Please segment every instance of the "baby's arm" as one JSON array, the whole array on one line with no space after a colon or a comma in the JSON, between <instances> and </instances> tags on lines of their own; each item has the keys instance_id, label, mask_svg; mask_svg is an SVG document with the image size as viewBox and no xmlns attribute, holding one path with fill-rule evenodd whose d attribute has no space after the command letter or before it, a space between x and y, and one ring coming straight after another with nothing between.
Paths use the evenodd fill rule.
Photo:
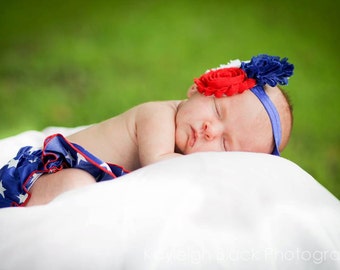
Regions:
<instances>
[{"instance_id":1,"label":"baby's arm","mask_svg":"<svg viewBox=\"0 0 340 270\"><path fill-rule=\"evenodd\" d=\"M177 107L176 102L150 102L141 105L138 109L136 116L136 132L139 155L141 166L143 166L165 159L180 156L180 154L175 153L175 118Z\"/></svg>"}]
</instances>

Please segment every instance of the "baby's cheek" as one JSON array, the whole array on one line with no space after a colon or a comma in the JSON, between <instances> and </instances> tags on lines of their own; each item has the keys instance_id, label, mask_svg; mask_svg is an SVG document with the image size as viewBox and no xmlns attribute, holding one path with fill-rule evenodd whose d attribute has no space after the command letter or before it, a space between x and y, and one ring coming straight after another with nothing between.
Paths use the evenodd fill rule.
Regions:
<instances>
[{"instance_id":1,"label":"baby's cheek","mask_svg":"<svg viewBox=\"0 0 340 270\"><path fill-rule=\"evenodd\" d=\"M181 132L180 132L176 130L175 137L175 151L176 153L185 154L185 148L184 150L185 144L184 146L183 133L181 137Z\"/></svg>"},{"instance_id":2,"label":"baby's cheek","mask_svg":"<svg viewBox=\"0 0 340 270\"><path fill-rule=\"evenodd\" d=\"M225 150L221 148L220 144L219 144L216 142L202 142L204 143L197 142L197 143L196 147L192 148L192 149L191 153L198 152L221 152Z\"/></svg>"}]
</instances>

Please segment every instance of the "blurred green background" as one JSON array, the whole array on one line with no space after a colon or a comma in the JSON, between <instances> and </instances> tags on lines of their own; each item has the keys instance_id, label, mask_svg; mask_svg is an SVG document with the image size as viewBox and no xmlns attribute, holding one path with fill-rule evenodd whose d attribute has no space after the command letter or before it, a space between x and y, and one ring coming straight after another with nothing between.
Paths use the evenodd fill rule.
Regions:
<instances>
[{"instance_id":1,"label":"blurred green background","mask_svg":"<svg viewBox=\"0 0 340 270\"><path fill-rule=\"evenodd\" d=\"M185 98L187 88L192 84L192 80L207 69L236 58L246 60L260 53L285 56L295 65L295 74L285 89L289 92L294 105L295 124L290 144L282 155L303 168L340 199L340 182L339 167L340 139L339 108L340 92L337 88L339 57L339 29L337 25L338 8L335 2L330 0L316 1L297 0L277 1L260 0L246 1L217 1L183 0L161 1L83 1L77 0L61 1L14 0L0 2L0 112L1 118L0 139L28 129L40 130L48 126L78 126L100 121L119 113L136 104L151 100L180 99Z\"/></svg>"}]
</instances>

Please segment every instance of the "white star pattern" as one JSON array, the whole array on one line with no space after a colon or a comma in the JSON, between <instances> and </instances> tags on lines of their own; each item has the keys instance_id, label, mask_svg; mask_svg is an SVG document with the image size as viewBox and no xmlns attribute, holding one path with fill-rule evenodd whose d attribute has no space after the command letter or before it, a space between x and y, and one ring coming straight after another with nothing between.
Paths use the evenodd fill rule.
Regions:
<instances>
[{"instance_id":1,"label":"white star pattern","mask_svg":"<svg viewBox=\"0 0 340 270\"><path fill-rule=\"evenodd\" d=\"M71 160L71 162L74 161L74 158L72 157L70 152L68 151L67 150L67 155L65 155L65 158Z\"/></svg>"},{"instance_id":2,"label":"white star pattern","mask_svg":"<svg viewBox=\"0 0 340 270\"><path fill-rule=\"evenodd\" d=\"M20 194L17 196L19 199L19 203L21 203L19 204L24 203L28 196L27 192L26 194Z\"/></svg>"},{"instance_id":3,"label":"white star pattern","mask_svg":"<svg viewBox=\"0 0 340 270\"><path fill-rule=\"evenodd\" d=\"M20 160L11 159L8 163L8 169L12 167L16 167L19 161Z\"/></svg>"},{"instance_id":4,"label":"white star pattern","mask_svg":"<svg viewBox=\"0 0 340 270\"><path fill-rule=\"evenodd\" d=\"M36 158L28 160L30 163L35 163L38 159L39 158Z\"/></svg>"},{"instance_id":5,"label":"white star pattern","mask_svg":"<svg viewBox=\"0 0 340 270\"><path fill-rule=\"evenodd\" d=\"M84 156L78 153L77 154L77 165L79 165L81 161L87 162L87 161Z\"/></svg>"},{"instance_id":6,"label":"white star pattern","mask_svg":"<svg viewBox=\"0 0 340 270\"><path fill-rule=\"evenodd\" d=\"M7 190L3 187L2 180L0 182L0 194L1 194L3 198L5 198L4 191L5 191Z\"/></svg>"},{"instance_id":7,"label":"white star pattern","mask_svg":"<svg viewBox=\"0 0 340 270\"><path fill-rule=\"evenodd\" d=\"M29 154L31 154L36 151L39 150L41 150L41 147L31 147L30 151L29 149Z\"/></svg>"},{"instance_id":8,"label":"white star pattern","mask_svg":"<svg viewBox=\"0 0 340 270\"><path fill-rule=\"evenodd\" d=\"M111 170L107 163L102 163L100 166L110 171L111 171Z\"/></svg>"}]
</instances>

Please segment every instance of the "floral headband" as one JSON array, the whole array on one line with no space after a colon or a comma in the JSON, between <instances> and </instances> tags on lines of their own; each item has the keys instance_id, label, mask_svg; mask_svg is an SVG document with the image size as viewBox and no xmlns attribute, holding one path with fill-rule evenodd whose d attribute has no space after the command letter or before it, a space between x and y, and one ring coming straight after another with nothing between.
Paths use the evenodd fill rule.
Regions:
<instances>
[{"instance_id":1,"label":"floral headband","mask_svg":"<svg viewBox=\"0 0 340 270\"><path fill-rule=\"evenodd\" d=\"M293 75L294 65L287 62L287 58L280 59L278 56L270 56L265 54L261 54L254 57L249 61L243 62L239 60L232 60L226 65L221 65L217 68L210 69L198 79L193 79L198 91L207 96L213 95L218 98L225 96L230 96L242 93L248 89L256 95L263 105L267 112L271 122L275 145L272 154L280 156L279 148L281 141L281 125L279 115L276 108L264 90L264 85L267 84L273 87L278 84L283 85L288 85L288 78Z\"/></svg>"}]
</instances>

